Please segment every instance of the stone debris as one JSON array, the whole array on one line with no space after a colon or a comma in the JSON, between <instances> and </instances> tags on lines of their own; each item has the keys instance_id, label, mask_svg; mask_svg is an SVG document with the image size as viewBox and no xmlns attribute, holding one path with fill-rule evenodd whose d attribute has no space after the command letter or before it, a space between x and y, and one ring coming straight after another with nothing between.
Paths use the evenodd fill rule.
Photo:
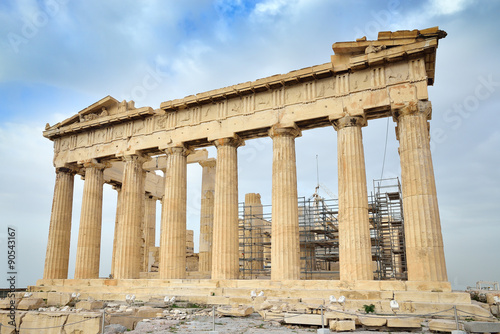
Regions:
<instances>
[{"instance_id":1,"label":"stone debris","mask_svg":"<svg viewBox=\"0 0 500 334\"><path fill-rule=\"evenodd\" d=\"M254 311L253 307L241 306L237 306L239 307L218 307L217 310L218 314L222 316L230 316L241 317L245 317L252 314Z\"/></svg>"},{"instance_id":2,"label":"stone debris","mask_svg":"<svg viewBox=\"0 0 500 334\"><path fill-rule=\"evenodd\" d=\"M91 310L102 309L104 306L104 302L100 301L90 300L86 300L88 301L79 301L75 306L76 308L80 308L86 310Z\"/></svg>"},{"instance_id":3,"label":"stone debris","mask_svg":"<svg viewBox=\"0 0 500 334\"><path fill-rule=\"evenodd\" d=\"M315 314L300 314L286 313L284 316L284 322L287 324L291 324L312 325L316 325L321 326L322 324L321 319L322 319L321 315ZM327 320L324 316L323 318L323 325L326 326L328 325Z\"/></svg>"},{"instance_id":4,"label":"stone debris","mask_svg":"<svg viewBox=\"0 0 500 334\"><path fill-rule=\"evenodd\" d=\"M424 319L420 318L400 317L392 317L387 319L387 325L388 327L399 328L421 328L421 324Z\"/></svg>"},{"instance_id":5,"label":"stone debris","mask_svg":"<svg viewBox=\"0 0 500 334\"><path fill-rule=\"evenodd\" d=\"M500 322L486 322L475 321L471 322L466 322L464 325L466 331L470 333L500 333Z\"/></svg>"},{"instance_id":6,"label":"stone debris","mask_svg":"<svg viewBox=\"0 0 500 334\"><path fill-rule=\"evenodd\" d=\"M29 297L31 298L23 298L19 303L17 307L17 309L22 310L36 310L41 307L45 305L43 299L39 298L35 298Z\"/></svg>"},{"instance_id":7,"label":"stone debris","mask_svg":"<svg viewBox=\"0 0 500 334\"><path fill-rule=\"evenodd\" d=\"M110 324L112 325L105 326L105 329L104 334L116 334L123 333L127 331L127 329L126 327L119 324Z\"/></svg>"},{"instance_id":8,"label":"stone debris","mask_svg":"<svg viewBox=\"0 0 500 334\"><path fill-rule=\"evenodd\" d=\"M456 322L451 320L437 319L431 319L433 320L429 320L428 325L429 329L434 332L451 332L456 330L457 329ZM459 324L459 329L463 331L463 324Z\"/></svg>"},{"instance_id":9,"label":"stone debris","mask_svg":"<svg viewBox=\"0 0 500 334\"><path fill-rule=\"evenodd\" d=\"M426 332L453 332L456 328L454 321L438 319L426 320L418 317L378 316L371 316L360 314L350 314L339 309L335 312L331 310L324 313L322 325L320 309L308 308L305 303L289 304L282 302L265 300L260 305L259 315L255 314L253 307L241 306L222 306L217 309L217 324L226 323L228 319L246 318L250 327L252 322L257 320L261 322L258 328L278 329L282 332L289 330L299 330L303 325L310 329L319 328L323 325L332 331L343 332L356 330L356 325L372 330L413 330L417 329ZM91 304L99 302L105 307L107 322L111 323L106 328L105 334L111 334L127 332L136 333L149 333L162 329L167 331L180 333L197 332L203 328L211 331L212 308L192 308L137 306L129 306L119 302L105 303L101 301L84 301ZM47 307L40 307L35 311L25 312L17 320L22 328L35 327L64 326L64 330L69 333L80 328L78 322L82 321L86 329L85 333L100 333L101 310L89 311L67 305L60 307L53 306ZM500 323L469 322L469 332L495 332ZM0 311L0 321L8 316L8 311ZM40 302L35 298L25 298L32 305ZM303 308L306 312L292 311ZM182 331L189 327L191 331Z\"/></svg>"},{"instance_id":10,"label":"stone debris","mask_svg":"<svg viewBox=\"0 0 500 334\"><path fill-rule=\"evenodd\" d=\"M255 310L259 311L263 310L267 310L272 308L274 306L270 302L266 300L267 301L262 302L262 303L255 307Z\"/></svg>"},{"instance_id":11,"label":"stone debris","mask_svg":"<svg viewBox=\"0 0 500 334\"><path fill-rule=\"evenodd\" d=\"M337 321L330 321L330 329L339 332L352 331L356 329L355 321L351 320L341 320ZM331 324L334 323L334 325Z\"/></svg>"},{"instance_id":12,"label":"stone debris","mask_svg":"<svg viewBox=\"0 0 500 334\"><path fill-rule=\"evenodd\" d=\"M357 318L361 324L362 325L368 327L381 327L386 325L387 321L387 319L383 317L376 317L374 316L366 317L361 316Z\"/></svg>"}]
</instances>

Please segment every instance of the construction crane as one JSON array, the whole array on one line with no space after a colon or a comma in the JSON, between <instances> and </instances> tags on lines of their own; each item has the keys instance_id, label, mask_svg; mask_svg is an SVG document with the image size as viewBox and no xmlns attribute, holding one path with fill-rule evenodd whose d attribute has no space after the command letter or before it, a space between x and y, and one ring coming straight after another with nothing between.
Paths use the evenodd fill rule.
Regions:
<instances>
[{"instance_id":1,"label":"construction crane","mask_svg":"<svg viewBox=\"0 0 500 334\"><path fill-rule=\"evenodd\" d=\"M315 191L312 197L316 200L319 196L320 197L318 192L320 188L332 199L336 199L337 197L329 188L322 183L320 183L319 176L319 162L318 155L316 155L317 171L317 186L315 187Z\"/></svg>"}]
</instances>

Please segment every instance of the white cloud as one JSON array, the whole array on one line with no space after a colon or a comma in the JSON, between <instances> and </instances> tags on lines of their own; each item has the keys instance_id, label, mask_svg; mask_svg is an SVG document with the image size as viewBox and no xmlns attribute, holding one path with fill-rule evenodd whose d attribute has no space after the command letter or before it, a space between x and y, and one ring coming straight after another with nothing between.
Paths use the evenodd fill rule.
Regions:
<instances>
[{"instance_id":1,"label":"white cloud","mask_svg":"<svg viewBox=\"0 0 500 334\"><path fill-rule=\"evenodd\" d=\"M456 14L466 9L470 5L474 3L474 0L430 0L429 5L430 5L429 12L438 15L451 15Z\"/></svg>"},{"instance_id":2,"label":"white cloud","mask_svg":"<svg viewBox=\"0 0 500 334\"><path fill-rule=\"evenodd\" d=\"M293 6L297 1L275 0L268 0L257 4L255 8L254 13L259 16L274 16L278 15L282 13L286 7Z\"/></svg>"}]
</instances>

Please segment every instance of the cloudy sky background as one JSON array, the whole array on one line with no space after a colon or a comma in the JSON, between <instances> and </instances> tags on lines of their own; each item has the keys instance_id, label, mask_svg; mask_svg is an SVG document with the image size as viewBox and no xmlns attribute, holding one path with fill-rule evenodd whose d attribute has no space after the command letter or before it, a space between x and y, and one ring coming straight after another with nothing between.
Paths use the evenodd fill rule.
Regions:
<instances>
[{"instance_id":1,"label":"cloudy sky background","mask_svg":"<svg viewBox=\"0 0 500 334\"><path fill-rule=\"evenodd\" d=\"M492 0L363 1L309 0L244 0L128 1L8 0L0 3L0 191L0 272L6 272L6 234L8 225L16 226L18 233L19 287L30 285L43 276L43 271L55 175L52 163L52 142L42 137L45 124L62 121L107 95L123 100L135 100L137 106L159 107L161 102L330 61L332 42L350 41L363 36L376 40L378 31L426 28L438 26L449 33L439 44L435 85L428 90L434 108L431 129L433 157L449 279L454 288L464 288L480 280L500 281L500 113L499 26L500 2ZM332 127L304 132L296 141L299 195L307 197L312 195L317 182L316 159L318 154L320 181L330 193L337 194L336 133ZM272 141L267 138L249 141L239 149L239 184L240 202L248 192L261 192L263 204L271 204ZM387 119L371 121L363 130L369 192L374 179L381 178ZM108 276L110 268L116 197L116 192L106 185L104 193L103 228L100 276ZM188 226L198 237L201 177L201 166L191 164L188 168ZM383 177L399 177L400 169L393 121L389 120L387 152ZM70 270L73 277L83 183L78 176L75 182ZM323 190L320 194L328 199L329 194Z\"/></svg>"}]
</instances>

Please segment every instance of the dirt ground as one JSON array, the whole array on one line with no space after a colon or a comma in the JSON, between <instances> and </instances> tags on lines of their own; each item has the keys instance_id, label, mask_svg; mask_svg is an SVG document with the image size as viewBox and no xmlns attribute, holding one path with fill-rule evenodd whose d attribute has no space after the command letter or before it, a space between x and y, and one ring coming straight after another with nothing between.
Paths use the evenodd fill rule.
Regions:
<instances>
[{"instance_id":1,"label":"dirt ground","mask_svg":"<svg viewBox=\"0 0 500 334\"><path fill-rule=\"evenodd\" d=\"M299 334L306 333L316 333L319 327L311 326L282 325L276 322L263 321L261 317L257 314L253 314L245 318L225 317L215 319L215 329L218 333L239 334L246 333L244 334L285 333L295 333ZM133 334L160 333L205 333L211 331L213 325L211 316L196 316L186 320L164 320L160 319L138 322L136 329L125 333ZM357 330L355 334L375 334L380 332ZM402 333L409 333L407 332L391 332L391 334Z\"/></svg>"}]
</instances>

